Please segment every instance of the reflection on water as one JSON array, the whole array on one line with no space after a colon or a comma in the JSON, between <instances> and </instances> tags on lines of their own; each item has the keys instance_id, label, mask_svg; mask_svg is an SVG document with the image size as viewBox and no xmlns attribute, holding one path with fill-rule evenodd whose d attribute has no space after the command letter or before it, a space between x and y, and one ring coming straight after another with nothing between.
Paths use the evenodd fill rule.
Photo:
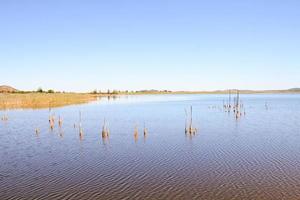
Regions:
<instances>
[{"instance_id":1,"label":"reflection on water","mask_svg":"<svg viewBox=\"0 0 300 200\"><path fill-rule=\"evenodd\" d=\"M102 144L104 145L108 145L109 143L109 138L108 137L106 138L102 138Z\"/></svg>"},{"instance_id":2,"label":"reflection on water","mask_svg":"<svg viewBox=\"0 0 300 200\"><path fill-rule=\"evenodd\" d=\"M137 142L138 140L138 128L139 127L135 126L134 133L134 141Z\"/></svg>"},{"instance_id":3,"label":"reflection on water","mask_svg":"<svg viewBox=\"0 0 300 200\"><path fill-rule=\"evenodd\" d=\"M300 118L300 95L240 95L241 100L239 115L245 111L238 119L231 108L229 113L228 95L150 95L148 96L134 96L105 99L88 104L55 108L49 113L49 109L31 110L9 110L5 114L9 120L0 120L0 199L179 199L298 199L300 195ZM197 132L190 134L189 127L197 128Z\"/></svg>"},{"instance_id":4,"label":"reflection on water","mask_svg":"<svg viewBox=\"0 0 300 200\"><path fill-rule=\"evenodd\" d=\"M60 138L63 138L64 134L62 130L60 128L59 133Z\"/></svg>"}]
</instances>

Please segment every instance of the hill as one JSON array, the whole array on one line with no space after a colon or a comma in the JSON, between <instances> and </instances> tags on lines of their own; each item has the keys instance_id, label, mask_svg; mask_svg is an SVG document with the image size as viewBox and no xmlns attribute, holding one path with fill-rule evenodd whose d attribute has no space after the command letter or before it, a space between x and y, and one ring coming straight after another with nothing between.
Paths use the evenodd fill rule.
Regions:
<instances>
[{"instance_id":1,"label":"hill","mask_svg":"<svg viewBox=\"0 0 300 200\"><path fill-rule=\"evenodd\" d=\"M17 92L18 90L10 86L3 85L1 86L0 87L0 93L8 93Z\"/></svg>"},{"instance_id":2,"label":"hill","mask_svg":"<svg viewBox=\"0 0 300 200\"><path fill-rule=\"evenodd\" d=\"M290 89L288 90L290 91L300 91L300 88L292 88Z\"/></svg>"}]
</instances>

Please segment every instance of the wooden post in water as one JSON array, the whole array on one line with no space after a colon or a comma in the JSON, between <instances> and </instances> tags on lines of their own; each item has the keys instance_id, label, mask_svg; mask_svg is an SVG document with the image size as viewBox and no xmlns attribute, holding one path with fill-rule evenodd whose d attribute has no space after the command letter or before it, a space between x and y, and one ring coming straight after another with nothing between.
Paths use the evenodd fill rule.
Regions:
<instances>
[{"instance_id":1,"label":"wooden post in water","mask_svg":"<svg viewBox=\"0 0 300 200\"><path fill-rule=\"evenodd\" d=\"M237 94L236 105L236 118L239 118L241 115L241 110L239 109L241 109L240 105L241 107L240 102L240 97L239 90L237 90Z\"/></svg>"},{"instance_id":2,"label":"wooden post in water","mask_svg":"<svg viewBox=\"0 0 300 200\"><path fill-rule=\"evenodd\" d=\"M104 123L102 127L102 138L105 139L109 137L109 130L107 125L106 122L105 117L104 119Z\"/></svg>"},{"instance_id":3,"label":"wooden post in water","mask_svg":"<svg viewBox=\"0 0 300 200\"><path fill-rule=\"evenodd\" d=\"M230 113L231 107L231 90L229 90L229 103L228 108Z\"/></svg>"},{"instance_id":4,"label":"wooden post in water","mask_svg":"<svg viewBox=\"0 0 300 200\"><path fill-rule=\"evenodd\" d=\"M188 114L186 108L184 109L185 111L185 116L186 114L185 119L185 134L189 133L188 132L188 124L187 126L188 122Z\"/></svg>"},{"instance_id":5,"label":"wooden post in water","mask_svg":"<svg viewBox=\"0 0 300 200\"><path fill-rule=\"evenodd\" d=\"M190 108L191 113L190 120L189 132L191 133L192 131L192 120L193 122L192 116L193 114L192 113L193 109L192 111L192 105Z\"/></svg>"},{"instance_id":6,"label":"wooden post in water","mask_svg":"<svg viewBox=\"0 0 300 200\"><path fill-rule=\"evenodd\" d=\"M83 136L83 133L81 121L81 111L79 111L79 135L81 140Z\"/></svg>"},{"instance_id":7,"label":"wooden post in water","mask_svg":"<svg viewBox=\"0 0 300 200\"><path fill-rule=\"evenodd\" d=\"M190 117L189 124L187 119L188 117L188 115L186 110L185 108L186 117L185 130L185 134L189 133L190 134L195 134L197 130L195 127L194 129L192 125L193 121L193 117L192 119L193 115L193 110L191 105L190 110Z\"/></svg>"},{"instance_id":8,"label":"wooden post in water","mask_svg":"<svg viewBox=\"0 0 300 200\"><path fill-rule=\"evenodd\" d=\"M144 137L145 139L148 133L148 131L145 125L145 121L144 124Z\"/></svg>"},{"instance_id":9,"label":"wooden post in water","mask_svg":"<svg viewBox=\"0 0 300 200\"><path fill-rule=\"evenodd\" d=\"M62 126L62 122L63 122L60 116L59 117L58 124L61 129Z\"/></svg>"}]
</instances>

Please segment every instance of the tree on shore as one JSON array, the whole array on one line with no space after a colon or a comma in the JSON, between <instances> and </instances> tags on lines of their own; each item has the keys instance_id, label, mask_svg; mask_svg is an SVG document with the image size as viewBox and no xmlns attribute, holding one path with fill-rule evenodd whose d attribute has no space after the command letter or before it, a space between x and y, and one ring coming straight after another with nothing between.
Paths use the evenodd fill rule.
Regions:
<instances>
[{"instance_id":1,"label":"tree on shore","mask_svg":"<svg viewBox=\"0 0 300 200\"><path fill-rule=\"evenodd\" d=\"M37 90L38 93L43 93L44 92L42 88L40 86Z\"/></svg>"}]
</instances>

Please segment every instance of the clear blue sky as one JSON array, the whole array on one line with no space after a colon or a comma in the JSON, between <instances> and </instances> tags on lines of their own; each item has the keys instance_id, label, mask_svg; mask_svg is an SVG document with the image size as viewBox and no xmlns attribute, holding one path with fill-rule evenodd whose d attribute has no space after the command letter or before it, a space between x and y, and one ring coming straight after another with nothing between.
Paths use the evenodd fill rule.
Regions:
<instances>
[{"instance_id":1,"label":"clear blue sky","mask_svg":"<svg viewBox=\"0 0 300 200\"><path fill-rule=\"evenodd\" d=\"M151 89L188 90L210 90L231 88L250 89L281 89L295 87L300 87L300 0L294 0L172 0L10 0L0 0L0 84L8 84L20 89L33 90L39 87L70 91L89 91L96 88L104 90L111 89L128 90Z\"/></svg>"}]
</instances>

